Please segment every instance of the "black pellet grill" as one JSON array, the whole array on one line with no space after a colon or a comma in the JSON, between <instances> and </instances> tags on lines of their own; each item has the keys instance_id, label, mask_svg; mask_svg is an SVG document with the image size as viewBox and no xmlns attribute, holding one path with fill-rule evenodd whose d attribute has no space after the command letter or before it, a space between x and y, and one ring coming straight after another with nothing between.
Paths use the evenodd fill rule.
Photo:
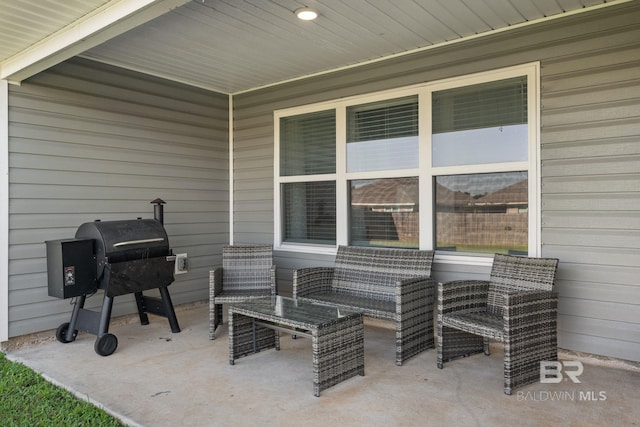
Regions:
<instances>
[{"instance_id":1,"label":"black pellet grill","mask_svg":"<svg viewBox=\"0 0 640 427\"><path fill-rule=\"evenodd\" d=\"M174 281L175 257L170 249L167 235L162 223L164 201L157 199L151 202L155 204L154 219L142 219L115 221L96 221L82 224L77 230L74 239L46 241L49 296L65 299L75 298L71 320L59 326L56 332L57 339L64 344L74 341L79 330L91 333L97 336L94 347L96 354L107 356L114 352L118 344L117 338L108 332L113 302L116 296L134 293L141 324L149 324L147 313L167 317L173 333L181 332L167 287ZM98 290L104 290L101 312L84 309L85 299ZM143 291L157 288L160 293L160 298L144 296Z\"/></svg>"}]
</instances>

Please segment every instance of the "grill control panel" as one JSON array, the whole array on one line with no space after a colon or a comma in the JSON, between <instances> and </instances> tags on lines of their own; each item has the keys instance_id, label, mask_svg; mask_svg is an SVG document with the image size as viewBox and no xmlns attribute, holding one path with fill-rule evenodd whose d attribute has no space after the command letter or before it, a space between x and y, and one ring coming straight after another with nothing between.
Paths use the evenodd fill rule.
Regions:
<instances>
[{"instance_id":1,"label":"grill control panel","mask_svg":"<svg viewBox=\"0 0 640 427\"><path fill-rule=\"evenodd\" d=\"M75 267L73 266L65 266L64 269L65 269L64 278L64 286L71 286L75 285Z\"/></svg>"}]
</instances>

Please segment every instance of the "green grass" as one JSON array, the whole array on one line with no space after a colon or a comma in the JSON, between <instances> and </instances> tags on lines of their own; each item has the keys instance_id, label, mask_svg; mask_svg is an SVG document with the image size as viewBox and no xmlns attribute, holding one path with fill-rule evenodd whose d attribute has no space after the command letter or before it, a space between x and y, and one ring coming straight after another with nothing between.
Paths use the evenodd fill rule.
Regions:
<instances>
[{"instance_id":1,"label":"green grass","mask_svg":"<svg viewBox=\"0 0 640 427\"><path fill-rule=\"evenodd\" d=\"M38 374L24 365L7 360L4 354L0 352L0 425L8 427L27 426L31 427L50 426L67 426L72 427L93 426L124 426L118 420L90 403L75 397L67 391L48 382Z\"/></svg>"}]
</instances>

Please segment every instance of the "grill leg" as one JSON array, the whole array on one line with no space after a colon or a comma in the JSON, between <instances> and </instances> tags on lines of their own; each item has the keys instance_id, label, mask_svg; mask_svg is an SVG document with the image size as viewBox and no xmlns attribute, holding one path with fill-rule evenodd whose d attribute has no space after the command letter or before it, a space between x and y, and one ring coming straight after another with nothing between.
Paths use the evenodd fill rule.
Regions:
<instances>
[{"instance_id":1,"label":"grill leg","mask_svg":"<svg viewBox=\"0 0 640 427\"><path fill-rule=\"evenodd\" d=\"M181 331L177 320L172 302L167 287L160 287L159 289L162 300L164 307L165 314L170 324L171 329L173 333L178 333Z\"/></svg>"},{"instance_id":2,"label":"grill leg","mask_svg":"<svg viewBox=\"0 0 640 427\"><path fill-rule=\"evenodd\" d=\"M149 320L147 315L145 311L145 307L143 293L141 292L136 292L134 293L138 309L139 316L141 325L147 325L149 324Z\"/></svg>"},{"instance_id":3,"label":"grill leg","mask_svg":"<svg viewBox=\"0 0 640 427\"><path fill-rule=\"evenodd\" d=\"M102 309L100 314L100 318L97 336L100 337L108 332L113 303L113 297L108 297L105 292Z\"/></svg>"},{"instance_id":4,"label":"grill leg","mask_svg":"<svg viewBox=\"0 0 640 427\"><path fill-rule=\"evenodd\" d=\"M80 311L83 309L85 302L86 298L86 294L82 294L84 295L78 296L73 309L72 314L69 325L64 338L65 338L67 342L75 341L75 334L78 327L78 320Z\"/></svg>"},{"instance_id":5,"label":"grill leg","mask_svg":"<svg viewBox=\"0 0 640 427\"><path fill-rule=\"evenodd\" d=\"M149 313L167 318L173 333L177 333L181 332L177 319L167 287L158 287L161 297L160 298L144 296L142 292L135 292L135 296L138 308L141 324L145 325L149 324L147 313Z\"/></svg>"}]
</instances>

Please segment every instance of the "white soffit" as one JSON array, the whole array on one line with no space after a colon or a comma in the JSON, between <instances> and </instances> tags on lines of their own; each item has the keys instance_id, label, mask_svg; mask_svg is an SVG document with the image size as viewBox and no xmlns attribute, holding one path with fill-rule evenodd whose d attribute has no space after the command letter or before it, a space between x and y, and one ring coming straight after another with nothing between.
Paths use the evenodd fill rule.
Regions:
<instances>
[{"instance_id":1,"label":"white soffit","mask_svg":"<svg viewBox=\"0 0 640 427\"><path fill-rule=\"evenodd\" d=\"M2 41L0 71L0 79L18 82L67 59L140 25L184 4L190 0L114 0L110 1L98 0L40 0L36 1L20 0L11 0L0 4L0 18Z\"/></svg>"},{"instance_id":2,"label":"white soffit","mask_svg":"<svg viewBox=\"0 0 640 427\"><path fill-rule=\"evenodd\" d=\"M364 0L356 1L334 0L317 0L310 2L286 0L194 0L146 24L86 52L82 57L219 92L235 94L409 53L563 16L626 1L584 0ZM311 6L320 13L315 21L301 21L295 18L294 10L302 6Z\"/></svg>"},{"instance_id":3,"label":"white soffit","mask_svg":"<svg viewBox=\"0 0 640 427\"><path fill-rule=\"evenodd\" d=\"M74 55L222 93L237 94L282 83L390 58L562 17L638 0L357 0L66 0L0 0L0 39L12 41L0 47L0 77L18 82ZM319 11L319 17L313 21L299 21L293 12L304 5ZM19 22L20 26L4 26L9 22ZM21 33L25 38L21 46Z\"/></svg>"}]
</instances>

